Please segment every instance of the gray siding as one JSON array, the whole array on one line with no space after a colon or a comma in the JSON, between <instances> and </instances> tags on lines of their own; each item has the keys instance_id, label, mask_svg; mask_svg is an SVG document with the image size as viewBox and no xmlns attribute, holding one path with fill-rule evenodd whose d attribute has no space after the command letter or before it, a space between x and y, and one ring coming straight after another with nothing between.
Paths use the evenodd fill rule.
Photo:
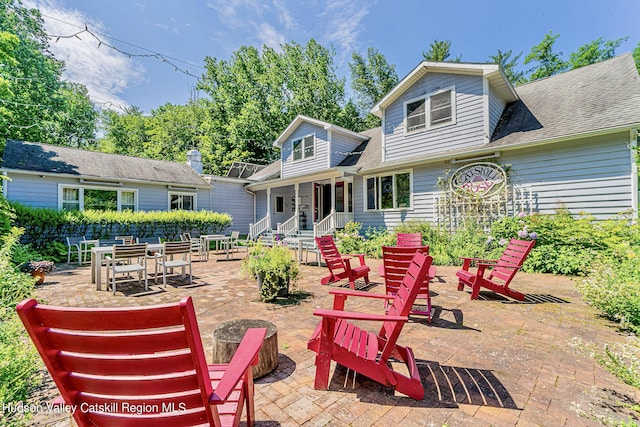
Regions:
<instances>
[{"instance_id":1,"label":"gray siding","mask_svg":"<svg viewBox=\"0 0 640 427\"><path fill-rule=\"evenodd\" d=\"M198 197L198 207L202 209L205 208L216 212L229 214L232 218L232 224L228 229L224 230L225 234L231 231L238 231L242 234L247 234L249 231L249 224L254 222L253 196L242 189L245 183L241 182L218 181L212 178L211 183L213 187L206 196L209 202L207 206L200 202L200 194Z\"/></svg>"},{"instance_id":2,"label":"gray siding","mask_svg":"<svg viewBox=\"0 0 640 427\"><path fill-rule=\"evenodd\" d=\"M330 156L331 160L330 167L334 167L338 165L347 155L347 153L351 152L361 143L358 141L352 140L349 136L335 132L331 132L331 151Z\"/></svg>"},{"instance_id":3,"label":"gray siding","mask_svg":"<svg viewBox=\"0 0 640 427\"><path fill-rule=\"evenodd\" d=\"M58 205L58 182L53 180L49 177L41 178L37 175L31 175L15 173L7 174L11 180L6 182L6 192L5 196L8 200L18 202L24 205L40 208L46 208L57 209ZM72 184L77 184L77 179L67 179L65 183Z\"/></svg>"},{"instance_id":4,"label":"gray siding","mask_svg":"<svg viewBox=\"0 0 640 427\"><path fill-rule=\"evenodd\" d=\"M275 188L271 190L271 206L272 228L276 229L278 223L282 223L291 218L294 214L293 210L294 206L294 196L295 192L293 186L286 186L284 187ZM276 197L283 197L284 205L284 212L280 213L276 212Z\"/></svg>"},{"instance_id":5,"label":"gray siding","mask_svg":"<svg viewBox=\"0 0 640 427\"><path fill-rule=\"evenodd\" d=\"M433 194L438 191L437 184L438 178L444 175L446 165L440 162L435 164L413 168L413 202L412 209L404 210L364 211L364 181L362 177L357 177L354 181L354 220L363 224L363 230L369 227L382 227L391 228L403 221L416 220L432 221L434 219L433 206Z\"/></svg>"},{"instance_id":6,"label":"gray siding","mask_svg":"<svg viewBox=\"0 0 640 427\"><path fill-rule=\"evenodd\" d=\"M267 203L266 190L256 191L256 221L258 221L265 217L267 213Z\"/></svg>"},{"instance_id":7,"label":"gray siding","mask_svg":"<svg viewBox=\"0 0 640 427\"><path fill-rule=\"evenodd\" d=\"M494 131L499 120L506 105L497 95L494 90L490 87L489 94L489 132L488 137L490 138Z\"/></svg>"},{"instance_id":8,"label":"gray siding","mask_svg":"<svg viewBox=\"0 0 640 427\"><path fill-rule=\"evenodd\" d=\"M321 127L307 123L302 123L283 144L281 156L282 156L282 178L286 178L299 175L307 174L314 171L321 171L327 169L328 159L328 152L327 131ZM315 155L312 159L293 161L292 145L292 141L304 137L311 134L315 134Z\"/></svg>"},{"instance_id":9,"label":"gray siding","mask_svg":"<svg viewBox=\"0 0 640 427\"><path fill-rule=\"evenodd\" d=\"M483 134L483 82L481 76L471 76L435 73L428 73L419 80L397 100L386 109L384 126L385 138L385 161L410 158L416 155L445 151L480 145L484 143ZM456 94L456 123L452 125L439 127L418 132L405 134L404 117L404 102L449 86L454 86Z\"/></svg>"},{"instance_id":10,"label":"gray siding","mask_svg":"<svg viewBox=\"0 0 640 427\"><path fill-rule=\"evenodd\" d=\"M574 215L584 211L593 215L598 219L604 219L618 214L623 211L631 209L631 155L628 146L628 132L602 137L595 137L574 142L566 142L532 148L511 153L505 152L500 162L512 164L511 179L514 184L531 185L534 195L535 209L541 213L553 213L560 207L568 208Z\"/></svg>"}]
</instances>

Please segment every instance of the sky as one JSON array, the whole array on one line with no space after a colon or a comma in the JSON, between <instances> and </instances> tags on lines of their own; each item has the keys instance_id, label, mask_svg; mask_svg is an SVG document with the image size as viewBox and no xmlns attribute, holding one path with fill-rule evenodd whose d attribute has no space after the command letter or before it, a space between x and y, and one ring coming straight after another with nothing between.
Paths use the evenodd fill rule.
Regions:
<instances>
[{"instance_id":1,"label":"sky","mask_svg":"<svg viewBox=\"0 0 640 427\"><path fill-rule=\"evenodd\" d=\"M369 47L376 48L394 65L399 78L405 77L423 59L422 54L435 39L451 41L452 57L462 56L462 62L485 62L499 50L521 53L520 66L525 55L551 31L560 35L554 47L565 59L581 45L601 37L606 41L629 37L616 51L617 55L632 51L640 41L640 26L637 19L638 0L484 0L326 0L106 0L22 0L25 6L39 9L43 15L52 53L66 63L64 79L84 84L97 107L120 111L133 105L148 113L166 103L184 104L193 96L207 96L194 90L197 80L204 72L205 56L227 61L241 46L269 46L276 49L282 44L294 41L304 45L311 37L324 46L334 48L337 73L349 81L349 61L354 50L364 55Z\"/></svg>"}]
</instances>

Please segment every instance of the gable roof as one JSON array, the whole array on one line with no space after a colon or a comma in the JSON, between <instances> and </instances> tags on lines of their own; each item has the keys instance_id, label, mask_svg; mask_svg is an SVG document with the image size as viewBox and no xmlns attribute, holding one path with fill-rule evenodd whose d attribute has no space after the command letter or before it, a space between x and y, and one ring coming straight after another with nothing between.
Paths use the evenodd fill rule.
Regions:
<instances>
[{"instance_id":1,"label":"gable roof","mask_svg":"<svg viewBox=\"0 0 640 427\"><path fill-rule=\"evenodd\" d=\"M318 126L326 130L343 134L361 141L365 139L363 136L355 132L339 126L303 115L298 115L277 138L274 142L273 145L281 148L284 142L301 123L306 122Z\"/></svg>"},{"instance_id":2,"label":"gable roof","mask_svg":"<svg viewBox=\"0 0 640 427\"><path fill-rule=\"evenodd\" d=\"M48 174L54 174L106 180L131 181L181 185L195 187L209 188L211 186L192 168L186 164L91 151L74 148L53 145L13 140L7 140L3 156L2 169Z\"/></svg>"},{"instance_id":3,"label":"gable roof","mask_svg":"<svg viewBox=\"0 0 640 427\"><path fill-rule=\"evenodd\" d=\"M640 77L631 53L516 87L520 100L506 107L491 139L489 146L493 147L538 142L633 126L640 124Z\"/></svg>"},{"instance_id":4,"label":"gable roof","mask_svg":"<svg viewBox=\"0 0 640 427\"><path fill-rule=\"evenodd\" d=\"M397 99L417 81L427 73L439 73L460 74L485 76L498 95L506 102L512 102L518 100L518 95L504 73L499 65L495 64L463 63L437 62L423 61L416 67L405 77L388 93L377 103L373 106L370 112L378 117L382 117L382 111Z\"/></svg>"}]
</instances>

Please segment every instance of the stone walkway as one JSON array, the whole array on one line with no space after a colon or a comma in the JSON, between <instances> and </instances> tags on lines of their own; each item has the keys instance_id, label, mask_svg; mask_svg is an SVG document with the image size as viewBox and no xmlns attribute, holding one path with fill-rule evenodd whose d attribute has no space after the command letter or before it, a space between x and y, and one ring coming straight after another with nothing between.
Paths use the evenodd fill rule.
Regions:
<instances>
[{"instance_id":1,"label":"stone walkway","mask_svg":"<svg viewBox=\"0 0 640 427\"><path fill-rule=\"evenodd\" d=\"M454 267L438 267L438 275L431 287L435 315L430 325L424 317L415 316L404 328L398 343L413 347L426 391L424 401L413 401L359 375L354 382L352 372L345 382L345 368L332 366L329 391L313 390L314 354L305 347L319 319L311 314L316 307L330 308L332 304L327 287L318 284L327 269L314 266L302 266L303 277L298 289L308 295L294 304L266 304L258 301L255 281L242 276L237 253L236 260L225 261L223 257L214 257L206 262L194 262L194 284L186 287L179 279L171 281L166 290L153 284L148 292L141 292L136 283L113 296L110 291L97 291L91 283L89 267L64 266L37 289L38 300L52 304L71 306L135 306L179 301L185 294L193 297L205 349L211 352L211 330L226 320L241 318L265 319L278 327L279 364L276 371L256 381L256 425L267 426L321 425L388 426L580 426L603 425L596 420L626 420L634 414L627 406L640 403L640 391L622 383L599 366L586 354L571 347L567 342L576 336L601 348L606 343L622 343L624 338L611 323L599 317L596 311L582 302L571 279L559 276L518 274L512 284L513 288L527 294L526 303L514 302L486 292L480 300L470 301L468 292L457 292ZM382 308L378 302L348 299L347 309L379 312ZM368 260L372 271L370 292L381 293L385 289L376 272L380 261ZM70 425L70 420L50 417L35 420L38 425Z\"/></svg>"}]
</instances>

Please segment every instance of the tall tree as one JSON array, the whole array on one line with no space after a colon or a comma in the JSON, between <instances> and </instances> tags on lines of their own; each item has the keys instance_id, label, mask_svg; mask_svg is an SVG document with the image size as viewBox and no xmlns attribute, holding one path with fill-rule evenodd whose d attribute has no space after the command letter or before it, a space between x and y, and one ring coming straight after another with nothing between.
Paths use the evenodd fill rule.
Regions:
<instances>
[{"instance_id":1,"label":"tall tree","mask_svg":"<svg viewBox=\"0 0 640 427\"><path fill-rule=\"evenodd\" d=\"M601 37L579 47L576 51L571 53L568 63L570 69L574 69L613 58L618 47L629 38L625 37L614 40L603 41L602 37Z\"/></svg>"},{"instance_id":2,"label":"tall tree","mask_svg":"<svg viewBox=\"0 0 640 427\"><path fill-rule=\"evenodd\" d=\"M95 143L94 135L96 114L90 102L85 88L81 85L62 82L61 77L64 64L54 58L49 49L47 37L39 11L23 7L19 0L0 0L0 56L3 66L0 70L0 139L11 138L83 147L92 147Z\"/></svg>"},{"instance_id":3,"label":"tall tree","mask_svg":"<svg viewBox=\"0 0 640 427\"><path fill-rule=\"evenodd\" d=\"M522 54L522 52L512 58L512 49L505 52L503 52L498 48L497 54L489 57L490 59L488 62L500 65L505 74L512 84L516 85L524 82L524 72L516 70L520 58Z\"/></svg>"},{"instance_id":4,"label":"tall tree","mask_svg":"<svg viewBox=\"0 0 640 427\"><path fill-rule=\"evenodd\" d=\"M639 42L634 49L632 54L636 65L636 67L640 73L640 42Z\"/></svg>"},{"instance_id":5,"label":"tall tree","mask_svg":"<svg viewBox=\"0 0 640 427\"><path fill-rule=\"evenodd\" d=\"M423 52L423 56L425 60L435 62L461 62L461 55L453 59L449 59L450 55L451 41L449 40L440 40L436 39L430 44L430 48L427 52Z\"/></svg>"},{"instance_id":6,"label":"tall tree","mask_svg":"<svg viewBox=\"0 0 640 427\"><path fill-rule=\"evenodd\" d=\"M568 68L568 64L562 60L562 53L553 51L554 44L559 36L559 34L554 34L550 31L539 44L534 46L529 54L525 57L524 64L526 65L533 62L537 62L536 66L529 70L529 81L533 81L554 75L564 71Z\"/></svg>"},{"instance_id":7,"label":"tall tree","mask_svg":"<svg viewBox=\"0 0 640 427\"><path fill-rule=\"evenodd\" d=\"M365 117L364 124L365 128L375 127L380 125L380 119L374 116L369 113L370 109L386 94L398 83L398 77L394 65L389 64L385 57L376 49L371 47L367 51L367 57L365 58L357 52L352 53L352 59L349 65L351 72L351 87L355 94L357 100L357 104L361 116Z\"/></svg>"},{"instance_id":8,"label":"tall tree","mask_svg":"<svg viewBox=\"0 0 640 427\"><path fill-rule=\"evenodd\" d=\"M218 173L226 172L231 163L236 160L259 161L271 161L276 155L271 143L298 113L331 122L342 116L347 124L352 115L341 107L344 99L344 80L336 76L333 60L335 53L311 39L305 46L294 42L282 45L280 53L265 45L260 53L255 47L242 47L227 61L209 57L205 59L206 71L197 87L209 95L208 106L207 132L204 137L217 161L212 166L211 172Z\"/></svg>"}]
</instances>

